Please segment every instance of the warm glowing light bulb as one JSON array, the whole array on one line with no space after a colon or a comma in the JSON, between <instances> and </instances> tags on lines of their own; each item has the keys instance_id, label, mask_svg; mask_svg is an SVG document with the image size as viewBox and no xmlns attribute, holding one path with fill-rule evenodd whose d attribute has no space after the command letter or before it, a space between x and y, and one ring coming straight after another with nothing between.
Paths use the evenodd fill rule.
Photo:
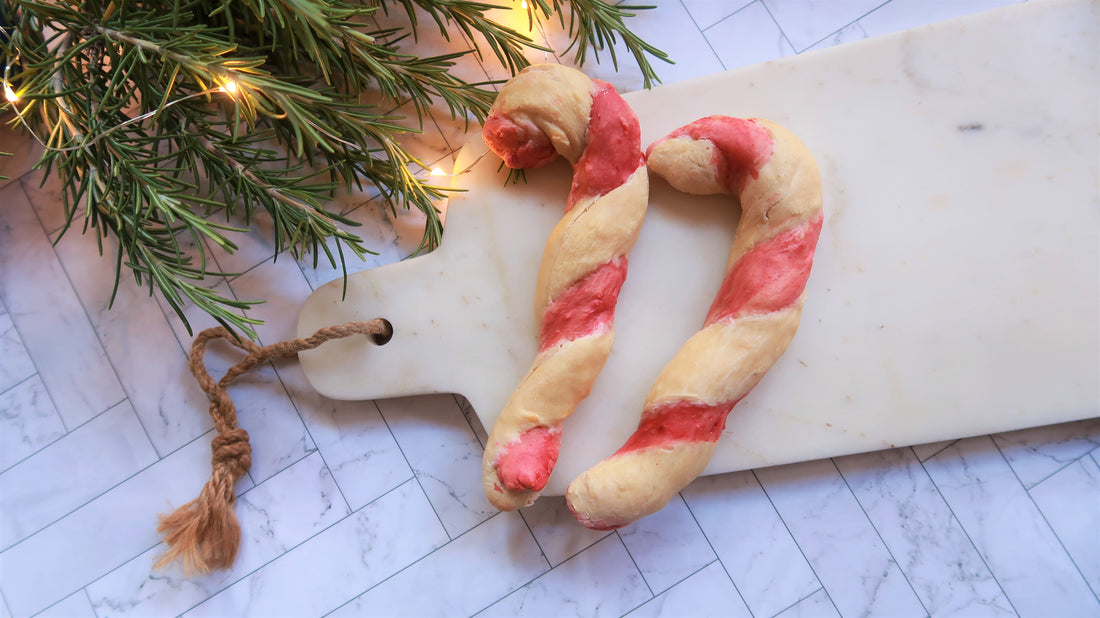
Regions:
<instances>
[{"instance_id":1,"label":"warm glowing light bulb","mask_svg":"<svg viewBox=\"0 0 1100 618\"><path fill-rule=\"evenodd\" d=\"M445 176L446 172L442 169L438 167L436 167L431 170L430 175L431 176Z\"/></svg>"},{"instance_id":2,"label":"warm glowing light bulb","mask_svg":"<svg viewBox=\"0 0 1100 618\"><path fill-rule=\"evenodd\" d=\"M526 0L521 0L521 8L526 9L528 8L528 4Z\"/></svg>"},{"instance_id":3,"label":"warm glowing light bulb","mask_svg":"<svg viewBox=\"0 0 1100 618\"><path fill-rule=\"evenodd\" d=\"M220 89L222 91L227 93L231 95L237 91L237 85L235 81L229 78L225 83Z\"/></svg>"},{"instance_id":4,"label":"warm glowing light bulb","mask_svg":"<svg viewBox=\"0 0 1100 618\"><path fill-rule=\"evenodd\" d=\"M7 101L11 102L15 102L19 100L19 96L11 87L6 81L3 86L4 94Z\"/></svg>"}]
</instances>

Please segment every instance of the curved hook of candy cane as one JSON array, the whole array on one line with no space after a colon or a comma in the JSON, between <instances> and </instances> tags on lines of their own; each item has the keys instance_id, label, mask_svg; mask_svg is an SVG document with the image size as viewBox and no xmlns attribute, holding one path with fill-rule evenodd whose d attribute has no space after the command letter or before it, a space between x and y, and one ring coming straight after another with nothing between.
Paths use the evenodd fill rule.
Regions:
<instances>
[{"instance_id":1,"label":"curved hook of candy cane","mask_svg":"<svg viewBox=\"0 0 1100 618\"><path fill-rule=\"evenodd\" d=\"M820 174L813 156L791 132L767 120L708 117L686 126L650 146L647 153L648 167L678 190L694 194L728 193L739 196L742 209L724 279L701 329L688 340L658 376L646 399L638 429L617 452L581 475L567 488L567 502L576 519L589 528L604 530L618 528L657 511L703 471L712 456L730 411L758 382L784 352L798 327L805 295L805 287L823 218Z\"/></svg>"},{"instance_id":2,"label":"curved hook of candy cane","mask_svg":"<svg viewBox=\"0 0 1100 618\"><path fill-rule=\"evenodd\" d=\"M564 215L547 240L536 284L535 315L540 328L538 352L529 370L494 423L483 456L483 479L486 497L495 507L506 511L532 504L548 480L559 454L562 423L590 391L609 354L613 338L613 317L618 294L626 275L627 256L637 238L648 200L648 175L641 150L638 118L611 86L563 65L547 64L527 68L503 86L485 124L482 138L513 169L542 166L560 155L573 163L574 175Z\"/></svg>"}]
</instances>

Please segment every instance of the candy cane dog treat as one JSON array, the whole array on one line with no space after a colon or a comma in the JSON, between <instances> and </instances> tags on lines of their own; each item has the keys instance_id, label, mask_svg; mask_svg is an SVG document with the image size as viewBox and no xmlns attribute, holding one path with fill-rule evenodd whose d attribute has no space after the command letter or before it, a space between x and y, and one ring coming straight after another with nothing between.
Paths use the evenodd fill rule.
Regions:
<instances>
[{"instance_id":1,"label":"candy cane dog treat","mask_svg":"<svg viewBox=\"0 0 1100 618\"><path fill-rule=\"evenodd\" d=\"M535 314L540 327L538 352L529 371L517 387L492 428L483 458L483 478L487 499L499 509L510 510L531 504L545 485L558 457L562 423L589 393L611 350L615 304L627 271L627 256L637 237L648 201L648 176L640 146L640 132L636 116L611 86L562 65L550 64L527 67L502 88L483 128L484 141L513 169L542 166L559 155L573 163L574 175L564 217L554 228L545 247L536 284Z\"/></svg>"},{"instance_id":2,"label":"candy cane dog treat","mask_svg":"<svg viewBox=\"0 0 1100 618\"><path fill-rule=\"evenodd\" d=\"M647 396L638 429L616 453L574 479L567 491L567 503L577 519L587 527L602 530L618 528L663 508L672 497L701 473L712 456L729 412L757 383L784 352L797 329L805 296L804 290L823 219L821 180L816 162L804 145L786 129L766 120L708 117L686 126L650 146L646 156L649 167L678 190L694 194L729 193L739 196L742 210L724 279L700 331L690 338L658 376Z\"/></svg>"}]
</instances>

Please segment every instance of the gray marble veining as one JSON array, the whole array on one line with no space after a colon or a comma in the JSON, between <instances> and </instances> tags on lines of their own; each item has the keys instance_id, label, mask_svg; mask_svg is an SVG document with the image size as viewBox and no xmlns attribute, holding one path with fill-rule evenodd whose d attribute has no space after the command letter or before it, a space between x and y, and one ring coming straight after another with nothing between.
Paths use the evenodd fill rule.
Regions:
<instances>
[{"instance_id":1,"label":"gray marble veining","mask_svg":"<svg viewBox=\"0 0 1100 618\"><path fill-rule=\"evenodd\" d=\"M737 616L1100 616L1100 465L1100 425L1095 419L801 464L705 477L690 485L665 513L616 532L595 532L577 526L561 498L550 497L519 513L492 513L480 499L477 464L486 434L470 402L447 394L378 402L336 401L317 395L296 363L279 362L247 377L231 390L254 442L254 471L238 483L235 509L242 523L242 550L233 569L185 580L178 566L152 571L165 547L155 529L158 516L195 497L210 473L210 432L204 397L186 373L184 359L191 337L161 301L126 287L114 310L105 310L104 269L87 241L75 234L52 246L62 220L56 187L29 170L41 148L0 126L0 149L16 153L0 160L0 231L0 618L210 615L446 615ZM667 84L786 55L806 52L1005 4L1002 0L923 1L683 0L640 13L633 24L647 39L672 53L678 64L658 67ZM273 263L262 228L232 257L218 256L220 268L246 274L215 282L231 297L270 299L252 313L268 322L259 332L265 344L292 336L299 307L312 291L338 274L284 257ZM415 248L420 222L403 214L386 219L370 191L339 202L380 255L362 269L396 261ZM410 143L421 159L448 170L462 139L464 123L433 107L423 135ZM622 55L616 72L605 57L585 69L625 90L638 90L642 79ZM500 69L471 55L460 58L454 72L474 81L504 77ZM212 349L207 362L216 376L240 357L234 350ZM533 34L538 41L563 39L558 24L541 24ZM456 46L432 35L424 44L442 53ZM213 325L201 312L186 309L196 329Z\"/></svg>"}]
</instances>

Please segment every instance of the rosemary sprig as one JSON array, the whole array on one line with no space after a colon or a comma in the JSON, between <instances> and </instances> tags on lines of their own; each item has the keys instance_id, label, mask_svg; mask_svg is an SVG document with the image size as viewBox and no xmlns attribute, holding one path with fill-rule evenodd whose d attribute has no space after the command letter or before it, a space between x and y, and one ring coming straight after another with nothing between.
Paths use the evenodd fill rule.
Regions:
<instances>
[{"instance_id":1,"label":"rosemary sprig","mask_svg":"<svg viewBox=\"0 0 1100 618\"><path fill-rule=\"evenodd\" d=\"M402 137L411 132L390 109L409 103L421 124L429 107L444 106L454 118L483 121L496 95L489 82L463 82L452 70L464 53L485 53L513 73L527 65L526 51L543 49L528 36L494 21L489 15L507 5L461 0L362 0L173 0L166 2L11 0L0 5L9 24L0 40L4 85L17 89L17 101L0 101L0 111L9 110L47 147L38 166L61 179L66 219L63 233L75 227L100 239L114 238L116 289L124 268L152 293L159 292L184 323L184 306L189 301L232 330L252 336L255 322L244 314L254 303L220 296L205 280L220 275L208 252L235 251L234 235L249 227L258 212L266 213L274 227L274 251L343 267L345 258L371 253L349 228L356 224L325 208L338 190L372 185L392 209L417 207L428 219L418 252L437 247L443 230L436 205L448 192L417 173L425 167L402 146ZM631 34L622 21L640 7L617 7L598 0L534 0L544 15L568 11L577 61L610 47L620 35L643 69L647 86L656 78L646 56L666 57ZM416 54L417 33L433 24L447 41L458 35L472 48L430 56ZM375 17L388 6L407 12L410 28L381 27ZM364 93L385 107L362 103Z\"/></svg>"},{"instance_id":2,"label":"rosemary sprig","mask_svg":"<svg viewBox=\"0 0 1100 618\"><path fill-rule=\"evenodd\" d=\"M566 0L533 0L528 6L529 15L539 10L547 19L556 13L562 27L566 28L571 38L570 46L565 51L573 49L577 66L583 66L591 49L594 58L599 62L599 52L606 49L610 56L614 67L618 70L618 60L614 46L620 36L628 51L632 54L642 73L645 89L660 81L647 56L652 56L666 63L673 63L667 54L641 39L626 27L624 19L634 16L639 11L655 8L654 6L621 5L611 4L603 0L568 0L569 10L568 25L566 21L566 12L562 10Z\"/></svg>"}]
</instances>

